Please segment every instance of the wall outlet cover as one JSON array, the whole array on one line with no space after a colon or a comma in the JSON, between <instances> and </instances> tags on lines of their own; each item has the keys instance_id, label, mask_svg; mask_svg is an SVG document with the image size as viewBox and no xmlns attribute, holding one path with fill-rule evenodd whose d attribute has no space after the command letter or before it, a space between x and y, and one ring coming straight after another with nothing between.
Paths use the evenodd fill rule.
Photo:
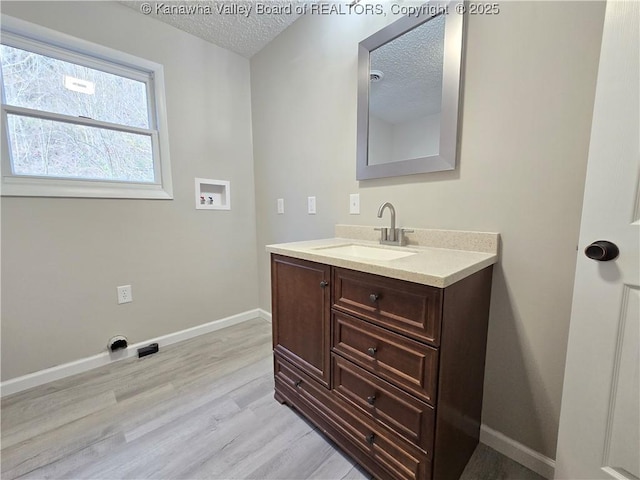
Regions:
<instances>
[{"instance_id":1,"label":"wall outlet cover","mask_svg":"<svg viewBox=\"0 0 640 480\"><path fill-rule=\"evenodd\" d=\"M126 285L117 287L117 292L118 304L128 303L132 302L132 289L131 285Z\"/></svg>"}]
</instances>

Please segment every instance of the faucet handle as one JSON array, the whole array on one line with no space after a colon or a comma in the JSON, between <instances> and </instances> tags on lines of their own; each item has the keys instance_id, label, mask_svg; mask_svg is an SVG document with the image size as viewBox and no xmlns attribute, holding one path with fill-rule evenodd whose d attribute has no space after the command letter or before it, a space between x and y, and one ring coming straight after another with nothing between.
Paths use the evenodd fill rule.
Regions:
<instances>
[{"instance_id":1,"label":"faucet handle","mask_svg":"<svg viewBox=\"0 0 640 480\"><path fill-rule=\"evenodd\" d=\"M376 231L380 231L381 233L381 240L379 241L383 242L387 241L388 237L388 228L384 227L377 227L373 229Z\"/></svg>"},{"instance_id":2,"label":"faucet handle","mask_svg":"<svg viewBox=\"0 0 640 480\"><path fill-rule=\"evenodd\" d=\"M404 233L414 233L414 229L409 229L399 228L398 231L398 236L397 240L400 246L406 245Z\"/></svg>"}]
</instances>

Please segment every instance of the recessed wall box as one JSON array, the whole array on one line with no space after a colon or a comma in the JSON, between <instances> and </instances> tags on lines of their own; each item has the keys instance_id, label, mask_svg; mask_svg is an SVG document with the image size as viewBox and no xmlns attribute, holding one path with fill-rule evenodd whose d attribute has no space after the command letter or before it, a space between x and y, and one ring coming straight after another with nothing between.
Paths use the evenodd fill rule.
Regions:
<instances>
[{"instance_id":1,"label":"recessed wall box","mask_svg":"<svg viewBox=\"0 0 640 480\"><path fill-rule=\"evenodd\" d=\"M196 209L230 210L230 181L200 178L195 178L195 203Z\"/></svg>"}]
</instances>

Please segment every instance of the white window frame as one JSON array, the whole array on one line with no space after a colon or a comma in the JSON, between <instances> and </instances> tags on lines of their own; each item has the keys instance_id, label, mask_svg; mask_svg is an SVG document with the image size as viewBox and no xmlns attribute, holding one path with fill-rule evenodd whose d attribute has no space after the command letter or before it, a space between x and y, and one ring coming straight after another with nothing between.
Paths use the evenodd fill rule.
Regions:
<instances>
[{"instance_id":1,"label":"white window frame","mask_svg":"<svg viewBox=\"0 0 640 480\"><path fill-rule=\"evenodd\" d=\"M5 15L1 16L2 44L25 50L143 82L146 86L150 125L148 129L132 127L84 118L7 105L4 98L3 82L0 82L1 108L1 146L2 158L0 162L1 175L0 192L2 196L110 198L173 199L173 194L169 150L163 66L154 62L121 52L11 17ZM15 114L43 119L146 135L151 138L155 183L141 182L77 179L37 176L14 175L11 170L9 138L7 128L7 114Z\"/></svg>"}]
</instances>

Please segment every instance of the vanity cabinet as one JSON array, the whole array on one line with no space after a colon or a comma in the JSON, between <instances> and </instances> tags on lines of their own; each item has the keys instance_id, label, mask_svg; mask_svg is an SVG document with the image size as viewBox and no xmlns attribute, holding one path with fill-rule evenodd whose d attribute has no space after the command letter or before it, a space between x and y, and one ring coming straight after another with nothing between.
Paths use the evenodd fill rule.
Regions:
<instances>
[{"instance_id":1,"label":"vanity cabinet","mask_svg":"<svg viewBox=\"0 0 640 480\"><path fill-rule=\"evenodd\" d=\"M374 476L381 479L458 480L478 442L480 423L492 266L487 267L445 288L439 288L328 265L271 254L272 281L275 399L297 409Z\"/></svg>"}]
</instances>

